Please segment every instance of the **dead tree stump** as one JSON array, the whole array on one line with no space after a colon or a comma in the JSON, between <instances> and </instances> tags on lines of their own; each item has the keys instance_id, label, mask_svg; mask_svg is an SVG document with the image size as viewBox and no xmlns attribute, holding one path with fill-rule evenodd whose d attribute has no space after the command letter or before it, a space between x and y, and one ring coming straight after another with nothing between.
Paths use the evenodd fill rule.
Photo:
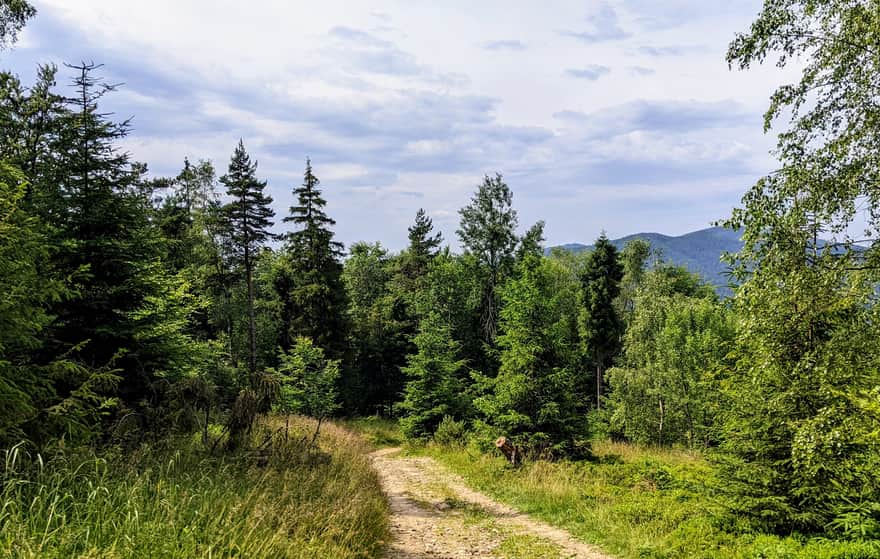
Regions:
<instances>
[{"instance_id":1,"label":"dead tree stump","mask_svg":"<svg viewBox=\"0 0 880 559\"><path fill-rule=\"evenodd\" d=\"M512 444L506 437L502 436L495 441L495 445L512 465L518 465L519 461L519 453L517 447Z\"/></svg>"}]
</instances>

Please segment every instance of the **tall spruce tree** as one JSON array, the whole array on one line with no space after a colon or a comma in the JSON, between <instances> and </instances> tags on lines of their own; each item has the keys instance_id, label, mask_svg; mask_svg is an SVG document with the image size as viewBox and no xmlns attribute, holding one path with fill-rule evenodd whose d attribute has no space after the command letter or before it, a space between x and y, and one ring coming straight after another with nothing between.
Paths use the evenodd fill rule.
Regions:
<instances>
[{"instance_id":1,"label":"tall spruce tree","mask_svg":"<svg viewBox=\"0 0 880 559\"><path fill-rule=\"evenodd\" d=\"M473 254L486 272L484 283L481 310L482 333L485 341L493 344L497 333L498 311L498 302L497 289L511 274L515 260L514 253L518 240L515 232L518 222L516 211L512 207L512 193L501 174L497 174L493 177L486 175L483 182L478 188L469 205L460 210L461 222L457 233L463 247L467 253Z\"/></svg>"},{"instance_id":2,"label":"tall spruce tree","mask_svg":"<svg viewBox=\"0 0 880 559\"><path fill-rule=\"evenodd\" d=\"M266 182L256 178L257 162L251 162L241 139L231 158L227 173L220 178L220 182L224 185L231 200L224 208L224 213L228 226L233 258L243 268L247 292L248 332L249 349L248 366L251 373L256 372L257 360L256 320L254 301L254 271L259 249L272 237L270 230L274 213L271 207L272 198L264 193Z\"/></svg>"},{"instance_id":3,"label":"tall spruce tree","mask_svg":"<svg viewBox=\"0 0 880 559\"><path fill-rule=\"evenodd\" d=\"M500 289L504 305L501 310L499 345L501 349L501 365L497 377L481 379L490 389L488 394L475 400L475 404L496 436L504 435L522 452L535 458L568 455L586 448L579 443L586 435L586 418L579 408L576 373L579 357L577 346L577 299L578 287L576 279L557 261L530 254L517 264L516 275Z\"/></svg>"},{"instance_id":4,"label":"tall spruce tree","mask_svg":"<svg viewBox=\"0 0 880 559\"><path fill-rule=\"evenodd\" d=\"M588 258L581 278L583 307L580 322L581 334L585 351L595 368L596 408L601 410L601 403L604 393L603 378L604 372L621 347L622 323L615 307L615 301L620 292L620 283L623 277L623 268L618 258L617 250L603 232L595 244L595 248Z\"/></svg>"},{"instance_id":5,"label":"tall spruce tree","mask_svg":"<svg viewBox=\"0 0 880 559\"><path fill-rule=\"evenodd\" d=\"M90 370L115 369L121 378L118 391L106 382L101 388L104 394L113 396L126 407L143 408L157 403L156 385L160 377L172 381L180 374L183 349L168 354L168 340L185 340L179 313L184 311L180 300L170 294L170 280L160 266L161 241L158 229L150 221L152 209L142 187L145 166L131 162L128 155L117 147L128 131L128 122L115 123L99 110L99 100L114 89L93 75L98 65L84 64L70 67L75 70L76 95L66 100L66 110L59 116L46 153L40 154L34 174L46 189L53 188L61 203L42 214L54 243L51 266L74 283L75 297L56 302L53 311L56 317L44 349L47 357L70 351L70 355ZM76 383L58 383L60 396L75 395Z\"/></svg>"},{"instance_id":6,"label":"tall spruce tree","mask_svg":"<svg viewBox=\"0 0 880 559\"><path fill-rule=\"evenodd\" d=\"M425 275L431 260L437 255L442 239L442 234L433 232L433 221L421 207L417 212L413 225L408 228L409 247L403 256L403 260L401 264L402 272L409 280L414 280Z\"/></svg>"},{"instance_id":7,"label":"tall spruce tree","mask_svg":"<svg viewBox=\"0 0 880 559\"><path fill-rule=\"evenodd\" d=\"M401 369L408 379L404 392L404 400L395 408L402 415L401 428L408 438L423 439L431 437L445 416L462 419L469 406L465 394L465 381L468 371L465 360L461 358L460 344L453 338L448 321L444 320L437 311L432 311L423 318L414 341L417 351L408 357L407 366Z\"/></svg>"},{"instance_id":8,"label":"tall spruce tree","mask_svg":"<svg viewBox=\"0 0 880 559\"><path fill-rule=\"evenodd\" d=\"M290 215L284 218L284 222L294 224L298 229L286 234L284 251L288 262L288 269L279 290L284 300L283 319L285 323L282 336L289 340L301 336L311 338L316 345L325 350L330 358L337 359L343 356L346 336L345 327L346 296L342 278L343 267L340 261L344 246L333 239L334 234L331 228L336 222L325 213L326 200L322 196L319 187L320 181L313 173L311 162L307 158L303 184L293 190L297 200L296 205L290 207Z\"/></svg>"}]
</instances>

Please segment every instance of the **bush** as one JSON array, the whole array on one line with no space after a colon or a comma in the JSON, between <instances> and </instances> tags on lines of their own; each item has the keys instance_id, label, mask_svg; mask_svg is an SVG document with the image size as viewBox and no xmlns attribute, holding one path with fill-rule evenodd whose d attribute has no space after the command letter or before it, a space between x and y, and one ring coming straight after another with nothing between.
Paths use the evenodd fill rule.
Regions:
<instances>
[{"instance_id":1,"label":"bush","mask_svg":"<svg viewBox=\"0 0 880 559\"><path fill-rule=\"evenodd\" d=\"M434 434L434 441L440 444L447 445L461 445L466 442L467 432L467 428L464 421L457 421L449 415L445 415L442 419L437 428Z\"/></svg>"}]
</instances>

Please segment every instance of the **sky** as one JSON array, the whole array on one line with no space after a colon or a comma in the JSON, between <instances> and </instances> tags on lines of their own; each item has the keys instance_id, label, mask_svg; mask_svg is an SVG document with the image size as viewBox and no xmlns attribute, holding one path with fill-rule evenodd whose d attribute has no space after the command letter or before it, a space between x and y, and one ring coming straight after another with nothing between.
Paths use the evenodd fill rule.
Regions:
<instances>
[{"instance_id":1,"label":"sky","mask_svg":"<svg viewBox=\"0 0 880 559\"><path fill-rule=\"evenodd\" d=\"M279 224L292 202L291 189L301 182L306 157L312 158L341 242L378 241L391 250L401 250L418 207L424 208L455 249L459 213L485 175L501 172L512 189L522 231L543 218L548 246L570 242L590 243L603 231L613 238L643 231L676 235L707 227L727 215L758 177L774 169L774 133L764 134L762 116L773 89L791 77L775 67L731 70L725 60L727 45L737 32L746 31L762 0L471 1L376 0L372 1L218 0L35 0L38 13L12 51L0 53L0 67L14 70L29 84L38 63L94 61L105 65L98 74L121 87L103 105L119 119L132 117L132 132L123 145L135 160L146 162L153 176L177 175L185 157L212 160L221 175L240 137L258 165L258 175L268 180ZM61 66L59 85L66 87L71 73Z\"/></svg>"}]
</instances>

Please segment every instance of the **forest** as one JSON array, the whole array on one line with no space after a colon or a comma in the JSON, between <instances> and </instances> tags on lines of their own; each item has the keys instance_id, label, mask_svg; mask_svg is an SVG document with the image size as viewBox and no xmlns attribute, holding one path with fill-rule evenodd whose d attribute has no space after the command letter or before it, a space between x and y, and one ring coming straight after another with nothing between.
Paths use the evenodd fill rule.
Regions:
<instances>
[{"instance_id":1,"label":"forest","mask_svg":"<svg viewBox=\"0 0 880 559\"><path fill-rule=\"evenodd\" d=\"M0 555L15 557L140 557L149 549L156 557L378 557L387 534L387 507L366 458L366 443L345 424L376 416L394 425L412 448L446 444L489 457L510 476L539 464L602 464L597 448L618 445L697 455L713 473L701 495L713 502L712 530L727 534L786 538L808 547L751 550L744 557L880 557L880 326L877 284L880 279L880 152L876 140L880 118L880 6L874 1L767 0L754 22L728 46L727 62L733 69L801 60L800 79L772 91L764 128L778 133L778 169L757 181L720 225L741 232L744 250L727 256L731 298L636 238L618 251L603 233L584 254L544 249L544 222L520 223L512 186L500 172L478 177L455 231L438 231L427 208L413 216L406 249L396 253L373 241L344 246L334 238L334 219L323 196L322 163L303 158L302 182L289 185L288 213L276 216L248 138L230 138L229 161L182 158L178 175L159 178L120 146L131 128L101 108L117 87L102 80L100 63L41 64L35 83L23 83L13 72L0 72L0 449ZM1 0L0 60L36 11L26 0ZM299 516L265 520L264 502L284 502ZM725 556L719 551L689 549L632 557ZM330 517L345 537L324 532Z\"/></svg>"}]
</instances>

